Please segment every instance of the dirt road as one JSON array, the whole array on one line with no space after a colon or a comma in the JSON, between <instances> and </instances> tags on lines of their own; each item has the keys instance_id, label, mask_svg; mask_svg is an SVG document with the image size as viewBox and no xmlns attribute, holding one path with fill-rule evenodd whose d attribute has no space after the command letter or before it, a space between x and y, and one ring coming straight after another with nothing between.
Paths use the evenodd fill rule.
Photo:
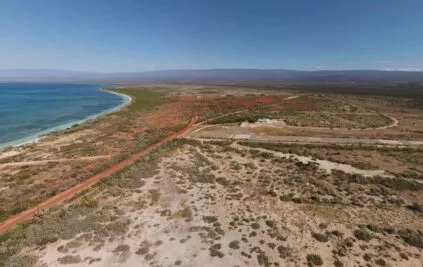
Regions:
<instances>
[{"instance_id":1,"label":"dirt road","mask_svg":"<svg viewBox=\"0 0 423 267\"><path fill-rule=\"evenodd\" d=\"M0 169L7 167L13 166L14 167L20 166L39 165L47 164L52 162L56 163L74 161L93 161L100 160L109 159L112 157L109 155L103 155L101 156L92 156L86 157L70 158L66 158L50 160L46 160L28 161L12 162L0 164Z\"/></svg>"},{"instance_id":2,"label":"dirt road","mask_svg":"<svg viewBox=\"0 0 423 267\"><path fill-rule=\"evenodd\" d=\"M391 128L397 126L398 126L399 122L399 120L389 115L382 115L385 116L392 120L392 123L388 125L380 127L375 128L373 128L378 130L382 129L386 129ZM370 129L372 128L367 128Z\"/></svg>"},{"instance_id":3,"label":"dirt road","mask_svg":"<svg viewBox=\"0 0 423 267\"><path fill-rule=\"evenodd\" d=\"M38 210L48 208L55 204L60 203L66 199L71 197L96 183L100 180L131 164L135 161L163 144L172 140L191 130L195 125L199 116L199 112L197 112L195 116L192 118L187 127L181 130L142 150L132 155L128 158L95 175L65 191L62 192L44 201L37 206L31 208L11 217L2 223L0 225L0 235L12 227L26 220L31 219L36 214ZM283 99L282 101L290 100L303 96L298 94L297 96L291 96ZM223 116L240 113L247 111L249 109L242 110L233 112L222 115ZM200 122L197 126L205 123L211 119ZM268 106L272 106L280 103L281 102L265 105ZM219 117L215 117L214 119Z\"/></svg>"},{"instance_id":4,"label":"dirt road","mask_svg":"<svg viewBox=\"0 0 423 267\"><path fill-rule=\"evenodd\" d=\"M191 120L186 128L183 129L140 151L132 155L128 158L95 175L80 183L72 187L65 191L61 192L54 196L44 201L38 205L13 216L8 219L0 224L0 234L4 233L5 231L22 222L32 218L36 214L38 210L48 208L65 200L71 197L85 189L95 184L100 180L133 163L138 159L142 157L153 150L166 143L180 136L187 131L193 127L198 118L198 112Z\"/></svg>"}]
</instances>

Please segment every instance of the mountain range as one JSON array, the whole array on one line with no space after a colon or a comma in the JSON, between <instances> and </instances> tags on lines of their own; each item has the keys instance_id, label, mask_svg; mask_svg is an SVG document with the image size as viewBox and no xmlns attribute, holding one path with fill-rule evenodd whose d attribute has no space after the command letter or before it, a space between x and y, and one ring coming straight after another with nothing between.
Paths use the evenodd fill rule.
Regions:
<instances>
[{"instance_id":1,"label":"mountain range","mask_svg":"<svg viewBox=\"0 0 423 267\"><path fill-rule=\"evenodd\" d=\"M423 71L374 70L329 70L307 71L284 69L214 69L188 70L164 70L140 72L132 72L110 73L92 72L46 69L0 69L0 82L90 82L109 83L152 82L187 83L253 83L257 82L270 83L365 83L423 83Z\"/></svg>"}]
</instances>

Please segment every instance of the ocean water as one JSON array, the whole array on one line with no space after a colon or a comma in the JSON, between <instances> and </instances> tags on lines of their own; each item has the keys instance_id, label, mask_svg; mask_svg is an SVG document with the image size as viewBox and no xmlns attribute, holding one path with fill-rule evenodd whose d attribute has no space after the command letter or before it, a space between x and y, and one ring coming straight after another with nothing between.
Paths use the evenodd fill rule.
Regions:
<instances>
[{"instance_id":1,"label":"ocean water","mask_svg":"<svg viewBox=\"0 0 423 267\"><path fill-rule=\"evenodd\" d=\"M36 83L0 83L0 148L8 145L15 144L32 138L36 138L39 134L44 134L50 131L66 127L105 112L110 111L123 104L128 100L120 95L102 91L100 85L84 84L57 84L50 83L46 84Z\"/></svg>"}]
</instances>

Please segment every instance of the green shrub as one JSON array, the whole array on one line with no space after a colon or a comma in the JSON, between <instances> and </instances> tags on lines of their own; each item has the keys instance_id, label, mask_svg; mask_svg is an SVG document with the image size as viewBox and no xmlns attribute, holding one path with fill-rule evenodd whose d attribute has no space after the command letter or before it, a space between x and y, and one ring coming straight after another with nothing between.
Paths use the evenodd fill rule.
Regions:
<instances>
[{"instance_id":1,"label":"green shrub","mask_svg":"<svg viewBox=\"0 0 423 267\"><path fill-rule=\"evenodd\" d=\"M309 266L317 265L319 266L323 264L323 260L322 259L319 255L315 254L308 254L306 257L307 261Z\"/></svg>"},{"instance_id":2,"label":"green shrub","mask_svg":"<svg viewBox=\"0 0 423 267\"><path fill-rule=\"evenodd\" d=\"M368 232L366 230L360 229L356 229L353 233L355 237L359 240L365 241L367 242L371 240L372 239L372 235Z\"/></svg>"},{"instance_id":3,"label":"green shrub","mask_svg":"<svg viewBox=\"0 0 423 267\"><path fill-rule=\"evenodd\" d=\"M328 242L329 240L328 235L324 234L318 233L313 232L312 235L317 241L322 242Z\"/></svg>"},{"instance_id":4,"label":"green shrub","mask_svg":"<svg viewBox=\"0 0 423 267\"><path fill-rule=\"evenodd\" d=\"M418 248L423 249L423 232L421 231L414 231L408 230L410 231L405 231L400 233L400 235L403 239L404 241L410 245L414 246Z\"/></svg>"}]
</instances>

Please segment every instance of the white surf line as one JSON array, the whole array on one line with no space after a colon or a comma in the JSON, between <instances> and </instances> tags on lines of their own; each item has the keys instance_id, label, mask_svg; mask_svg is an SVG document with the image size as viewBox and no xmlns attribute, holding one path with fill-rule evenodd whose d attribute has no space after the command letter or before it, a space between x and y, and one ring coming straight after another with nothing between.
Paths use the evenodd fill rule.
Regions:
<instances>
[{"instance_id":1,"label":"white surf line","mask_svg":"<svg viewBox=\"0 0 423 267\"><path fill-rule=\"evenodd\" d=\"M72 126L82 124L88 121L94 120L103 116L119 111L125 107L131 104L134 100L128 95L121 93L114 92L107 90L103 88L99 88L100 91L111 94L117 95L121 97L123 101L120 105L103 111L99 113L91 115L83 119L77 120L59 125L42 131L23 138L0 144L0 153L4 148L11 147L21 147L25 145L37 143L44 137L50 134L55 131L62 131L71 128Z\"/></svg>"},{"instance_id":2,"label":"white surf line","mask_svg":"<svg viewBox=\"0 0 423 267\"><path fill-rule=\"evenodd\" d=\"M120 96L124 101L124 103L123 103L118 106L112 109L119 110L123 108L123 107L127 106L133 102L134 101L130 95L128 95L121 93L117 93L119 92L111 91L114 89L107 89L101 88L100 90L104 92L109 93ZM111 109L109 112L113 112Z\"/></svg>"},{"instance_id":3,"label":"white surf line","mask_svg":"<svg viewBox=\"0 0 423 267\"><path fill-rule=\"evenodd\" d=\"M231 146L238 149L247 150L257 150L261 152L271 153L276 156L286 158L294 158L301 162L305 164L310 163L317 163L320 169L325 170L330 173L334 170L341 170L347 173L353 173L362 175L368 177L378 176L382 176L392 178L394 177L383 170L363 170L359 169L347 164L338 163L326 160L314 159L311 157L301 156L296 154L286 153L260 148L245 146L234 143Z\"/></svg>"}]
</instances>

